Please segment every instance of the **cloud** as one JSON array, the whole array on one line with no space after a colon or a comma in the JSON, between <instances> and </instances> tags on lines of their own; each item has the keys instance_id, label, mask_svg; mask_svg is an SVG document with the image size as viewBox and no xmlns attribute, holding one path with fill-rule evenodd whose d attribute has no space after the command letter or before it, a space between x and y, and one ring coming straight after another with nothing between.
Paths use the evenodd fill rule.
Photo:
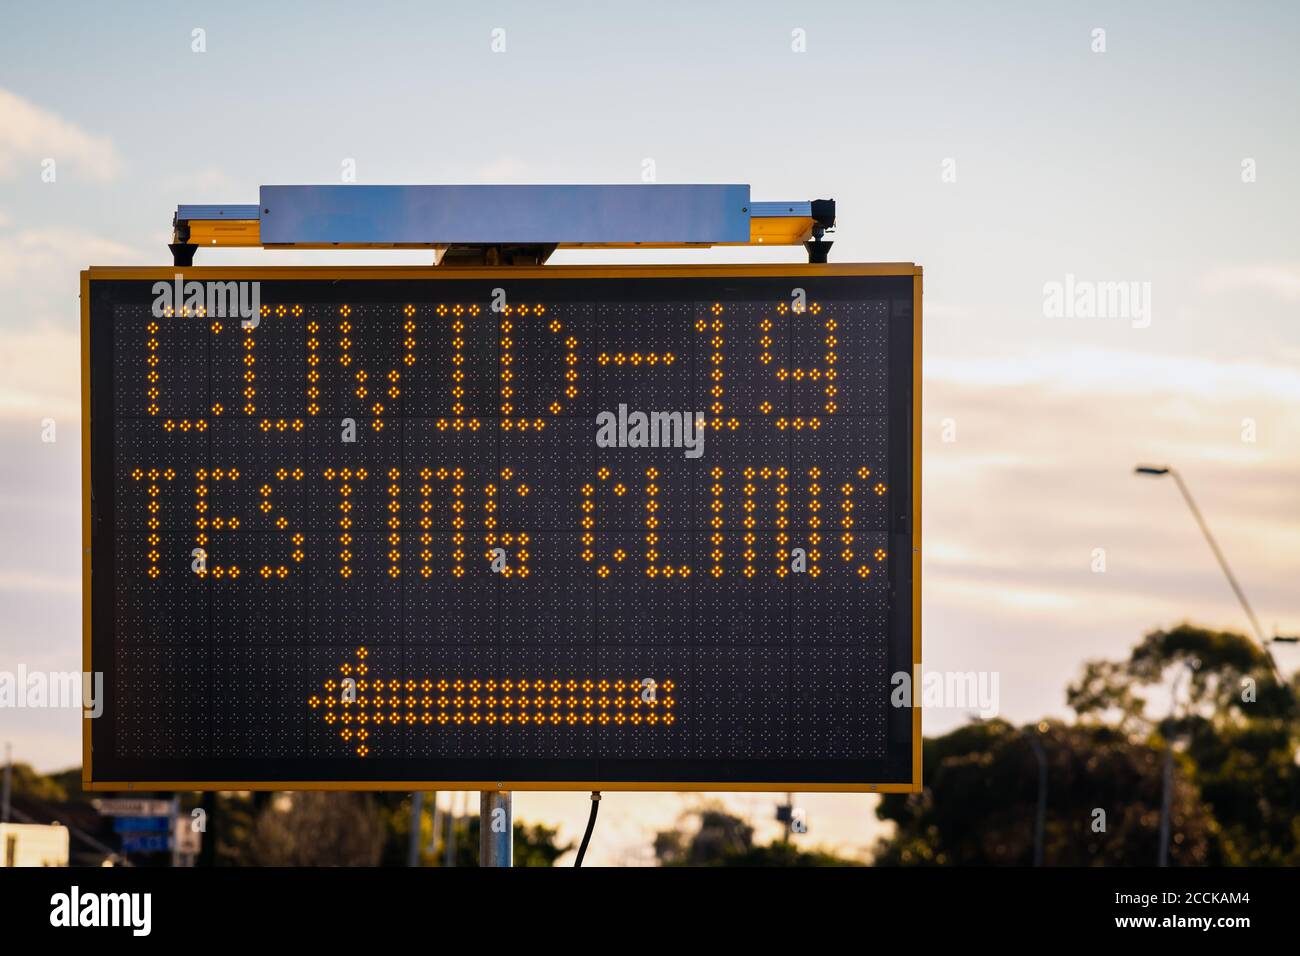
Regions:
<instances>
[{"instance_id":1,"label":"cloud","mask_svg":"<svg viewBox=\"0 0 1300 956\"><path fill-rule=\"evenodd\" d=\"M0 224L0 420L36 422L49 415L62 422L80 416L80 374L79 272L90 265L131 264L148 259L132 247L75 228L53 227L7 232Z\"/></svg>"},{"instance_id":2,"label":"cloud","mask_svg":"<svg viewBox=\"0 0 1300 956\"><path fill-rule=\"evenodd\" d=\"M1264 293L1273 297L1288 301L1300 301L1300 264L1258 264L1226 267L1213 270L1203 279L1203 286L1208 291L1216 293L1235 291L1251 291Z\"/></svg>"},{"instance_id":3,"label":"cloud","mask_svg":"<svg viewBox=\"0 0 1300 956\"><path fill-rule=\"evenodd\" d=\"M180 201L194 203L246 203L257 200L259 184L240 183L219 167L209 165L171 177L163 182L162 191L168 194L180 194Z\"/></svg>"},{"instance_id":4,"label":"cloud","mask_svg":"<svg viewBox=\"0 0 1300 956\"><path fill-rule=\"evenodd\" d=\"M936 300L926 301L924 308L924 314L926 318L934 320L971 321L979 319L980 313L978 309L970 306Z\"/></svg>"},{"instance_id":5,"label":"cloud","mask_svg":"<svg viewBox=\"0 0 1300 956\"><path fill-rule=\"evenodd\" d=\"M69 164L86 178L102 182L113 179L117 174L121 164L115 148L108 138L87 133L74 124L5 89L0 88L0 178L18 178L20 165L32 164L31 176L38 175L40 160L52 158L59 164Z\"/></svg>"},{"instance_id":6,"label":"cloud","mask_svg":"<svg viewBox=\"0 0 1300 956\"><path fill-rule=\"evenodd\" d=\"M10 233L0 233L0 287L12 284L30 289L42 282L50 283L49 290L70 283L77 289L79 271L91 265L119 265L148 260L130 246L77 229L61 227L45 227Z\"/></svg>"},{"instance_id":7,"label":"cloud","mask_svg":"<svg viewBox=\"0 0 1300 956\"><path fill-rule=\"evenodd\" d=\"M81 595L82 581L77 577L35 574L28 571L0 568L0 592L13 591L26 594L36 591L61 595L67 597Z\"/></svg>"},{"instance_id":8,"label":"cloud","mask_svg":"<svg viewBox=\"0 0 1300 956\"><path fill-rule=\"evenodd\" d=\"M1029 350L992 356L962 357L943 356L927 357L925 364L926 383L1005 388L1045 384L1057 392L1077 392L1114 397L1166 393L1219 399L1254 396L1300 403L1300 372L1290 365L1241 361L1225 362L1197 356L1157 355L1116 349L1074 348L1066 350Z\"/></svg>"},{"instance_id":9,"label":"cloud","mask_svg":"<svg viewBox=\"0 0 1300 956\"><path fill-rule=\"evenodd\" d=\"M42 324L24 328L0 325L0 421L23 421L35 428L42 419L50 416L60 423L74 423L80 419L80 332Z\"/></svg>"},{"instance_id":10,"label":"cloud","mask_svg":"<svg viewBox=\"0 0 1300 956\"><path fill-rule=\"evenodd\" d=\"M1134 463L1150 460L1178 465L1264 620L1286 630L1300 621L1294 581L1300 570L1293 543L1300 524L1300 423L1293 411L1300 399L1300 372L1278 352L1249 363L1101 348L1048 350L1023 349L990 356L936 357L926 363L924 430L925 599L932 639L926 655L960 653L962 640L996 627L1000 641L981 645L985 665L1009 672L1034 641L1052 641L1053 669L1087 656L1076 640L1112 641L1115 648L1089 647L1087 654L1120 652L1148 627L1185 619L1242 630L1247 624L1195 523L1172 483L1134 477ZM1094 567L1096 549L1104 549L1104 572Z\"/></svg>"},{"instance_id":11,"label":"cloud","mask_svg":"<svg viewBox=\"0 0 1300 956\"><path fill-rule=\"evenodd\" d=\"M482 166L476 171L480 180L485 183L514 183L527 181L530 167L528 163L515 156L504 156Z\"/></svg>"}]
</instances>

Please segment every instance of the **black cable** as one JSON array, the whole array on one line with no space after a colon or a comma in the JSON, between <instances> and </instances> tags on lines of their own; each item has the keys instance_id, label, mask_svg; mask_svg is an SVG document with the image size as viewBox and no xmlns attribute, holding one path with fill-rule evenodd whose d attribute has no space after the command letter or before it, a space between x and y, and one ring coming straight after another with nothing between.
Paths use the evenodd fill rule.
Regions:
<instances>
[{"instance_id":1,"label":"black cable","mask_svg":"<svg viewBox=\"0 0 1300 956\"><path fill-rule=\"evenodd\" d=\"M591 810L584 835L578 851L574 866L581 867L596 821L601 795L599 791L593 791L591 795Z\"/></svg>"}]
</instances>

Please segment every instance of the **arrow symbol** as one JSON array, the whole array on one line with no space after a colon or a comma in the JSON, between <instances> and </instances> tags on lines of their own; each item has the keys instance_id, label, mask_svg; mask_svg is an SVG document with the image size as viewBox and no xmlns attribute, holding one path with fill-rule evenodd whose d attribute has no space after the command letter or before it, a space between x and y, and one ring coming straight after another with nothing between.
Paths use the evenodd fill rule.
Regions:
<instances>
[{"instance_id":1,"label":"arrow symbol","mask_svg":"<svg viewBox=\"0 0 1300 956\"><path fill-rule=\"evenodd\" d=\"M324 680L321 693L312 695L306 703L362 757L370 753L370 738L386 726L537 726L541 727L668 726L675 722L674 681L645 677L623 679L447 676L416 678L381 677L371 673L366 647L356 651L356 661L340 664L338 677Z\"/></svg>"}]
</instances>

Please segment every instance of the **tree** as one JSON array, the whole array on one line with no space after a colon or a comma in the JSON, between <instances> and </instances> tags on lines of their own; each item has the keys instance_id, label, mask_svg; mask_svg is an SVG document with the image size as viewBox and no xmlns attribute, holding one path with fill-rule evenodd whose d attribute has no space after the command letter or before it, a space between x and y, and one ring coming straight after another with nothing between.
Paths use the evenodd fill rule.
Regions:
<instances>
[{"instance_id":1,"label":"tree","mask_svg":"<svg viewBox=\"0 0 1300 956\"><path fill-rule=\"evenodd\" d=\"M1126 661L1087 661L1081 679L1067 689L1067 703L1085 721L1104 720L1119 713L1121 727L1134 733L1156 729L1159 719L1148 714L1144 689L1157 685L1169 687L1171 671L1182 669L1188 674L1187 689L1189 717L1193 720L1212 717L1214 725L1234 724L1238 726L1259 719L1295 722L1297 680L1288 685L1279 681L1272 671L1266 653L1255 641L1239 633L1208 630L1184 623L1170 630L1153 630L1135 647Z\"/></svg>"},{"instance_id":2,"label":"tree","mask_svg":"<svg viewBox=\"0 0 1300 956\"><path fill-rule=\"evenodd\" d=\"M1048 763L1047 811L1044 828L1044 862L1048 865L1152 865L1157 861L1163 751L1132 741L1115 728L1075 726L1047 722L1021 729L1001 720L969 724L941 737L925 740L923 751L926 790L920 794L883 795L876 814L897 824L896 833L878 844L875 861L879 865L1033 865L1038 793L1038 765L1029 735L1036 735ZM1217 832L1211 816L1186 776L1178 775L1173 794L1170 860L1181 866L1218 862Z\"/></svg>"},{"instance_id":3,"label":"tree","mask_svg":"<svg viewBox=\"0 0 1300 956\"><path fill-rule=\"evenodd\" d=\"M527 826L518 822L513 822L513 866L518 867L552 867L557 859L574 847L574 843L556 844L557 830L541 824ZM477 866L479 862L479 844L480 822L478 815L472 815L460 821L463 827L463 837L458 840L457 866Z\"/></svg>"},{"instance_id":4,"label":"tree","mask_svg":"<svg viewBox=\"0 0 1300 956\"><path fill-rule=\"evenodd\" d=\"M876 813L898 825L894 835L878 844L878 864L1032 863L1038 770L1029 734L1037 735L1049 763L1043 859L1050 865L1104 864L1149 865L1157 861L1164 756L1175 748L1170 859L1174 865L1225 864L1295 865L1300 862L1300 769L1297 765L1299 679L1279 681L1261 647L1244 635L1184 625L1148 633L1124 660L1087 661L1079 680L1067 688L1067 701L1078 717L1075 723L1048 722L1020 730L1003 721L972 724L923 743L926 790L920 795L885 795ZM1172 708L1165 700L1153 714L1152 691L1176 686L1181 688ZM1105 832L1094 830L1098 810L1105 812Z\"/></svg>"},{"instance_id":5,"label":"tree","mask_svg":"<svg viewBox=\"0 0 1300 956\"><path fill-rule=\"evenodd\" d=\"M376 795L386 835L382 865L405 866L408 862L412 804L410 793L387 793ZM514 821L513 826L513 866L518 867L548 867L575 846L571 843L561 844L557 842L558 830L541 824L527 825ZM455 818L455 866L474 867L479 866L479 817L476 813ZM430 807L427 803L420 822L420 865L425 866L441 866L445 863L446 841L446 818L439 815L439 834L433 839Z\"/></svg>"},{"instance_id":6,"label":"tree","mask_svg":"<svg viewBox=\"0 0 1300 956\"><path fill-rule=\"evenodd\" d=\"M1300 676L1284 683L1274 674L1266 653L1256 642L1241 634L1203 629L1184 623L1170 630L1151 631L1124 662L1093 661L1085 665L1083 677L1068 689L1068 701L1083 722L1096 723L1119 711L1127 712L1122 724L1128 732L1164 745L1166 740L1186 740L1185 767L1222 829L1225 862L1238 865L1300 865L1300 769L1296 760L1300 731L1297 703L1300 693ZM1171 673L1185 672L1186 702L1179 713L1162 720L1147 714L1146 688L1172 685Z\"/></svg>"},{"instance_id":7,"label":"tree","mask_svg":"<svg viewBox=\"0 0 1300 956\"><path fill-rule=\"evenodd\" d=\"M250 836L250 857L255 866L374 866L380 863L384 841L383 828L369 794L339 793L307 791L285 796L265 807L257 817Z\"/></svg>"},{"instance_id":8,"label":"tree","mask_svg":"<svg viewBox=\"0 0 1300 956\"><path fill-rule=\"evenodd\" d=\"M661 866L745 866L762 867L785 866L848 866L861 865L858 861L843 858L823 849L803 850L788 842L775 842L765 845L756 844L752 827L714 803L683 815L674 829L659 832L654 839L654 852ZM699 821L693 830L688 829L691 819Z\"/></svg>"},{"instance_id":9,"label":"tree","mask_svg":"<svg viewBox=\"0 0 1300 956\"><path fill-rule=\"evenodd\" d=\"M62 802L68 800L68 792L62 781L55 775L43 775L33 769L29 764L14 762L12 770L12 793L16 795L24 795L44 801L53 802ZM3 772L3 767L0 763L0 772Z\"/></svg>"}]
</instances>

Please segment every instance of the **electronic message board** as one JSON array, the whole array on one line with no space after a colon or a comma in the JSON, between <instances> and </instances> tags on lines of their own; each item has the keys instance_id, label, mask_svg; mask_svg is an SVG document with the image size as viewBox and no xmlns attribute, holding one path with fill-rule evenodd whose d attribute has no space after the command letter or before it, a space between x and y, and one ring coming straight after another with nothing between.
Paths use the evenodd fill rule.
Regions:
<instances>
[{"instance_id":1,"label":"electronic message board","mask_svg":"<svg viewBox=\"0 0 1300 956\"><path fill-rule=\"evenodd\" d=\"M86 783L95 789L166 788L912 790L920 786L919 711L890 704L896 678L919 662L919 405L920 269L909 264L664 267L92 269L82 275L87 669L104 674L104 714L86 721Z\"/></svg>"}]
</instances>

